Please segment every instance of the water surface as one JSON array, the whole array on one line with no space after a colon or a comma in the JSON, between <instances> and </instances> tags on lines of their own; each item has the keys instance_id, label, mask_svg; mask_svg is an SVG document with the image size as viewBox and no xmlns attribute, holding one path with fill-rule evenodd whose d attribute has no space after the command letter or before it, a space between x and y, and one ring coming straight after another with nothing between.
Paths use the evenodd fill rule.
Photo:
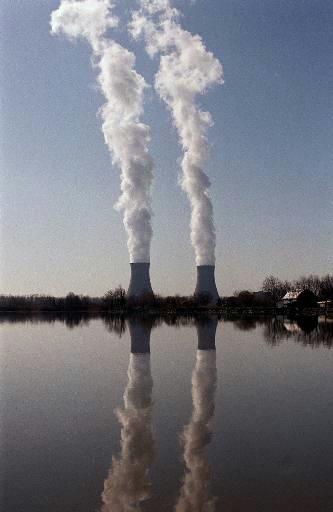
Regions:
<instances>
[{"instance_id":1,"label":"water surface","mask_svg":"<svg viewBox=\"0 0 333 512\"><path fill-rule=\"evenodd\" d=\"M1 484L3 508L6 512L126 512L132 510L189 512L270 511L333 511L333 324L323 321L241 320L230 322L209 319L163 322L67 318L67 322L42 318L34 322L12 316L1 323Z\"/></svg>"}]
</instances>

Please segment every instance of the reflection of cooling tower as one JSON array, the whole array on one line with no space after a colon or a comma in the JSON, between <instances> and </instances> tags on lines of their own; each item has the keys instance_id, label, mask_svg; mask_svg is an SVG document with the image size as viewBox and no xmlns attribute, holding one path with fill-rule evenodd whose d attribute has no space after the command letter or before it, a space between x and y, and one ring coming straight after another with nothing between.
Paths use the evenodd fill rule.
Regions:
<instances>
[{"instance_id":1,"label":"reflection of cooling tower","mask_svg":"<svg viewBox=\"0 0 333 512\"><path fill-rule=\"evenodd\" d=\"M215 281L215 266L211 265L201 265L197 267L197 281L195 290L194 294L195 296L206 295L210 295L212 301L217 301L219 297Z\"/></svg>"},{"instance_id":2,"label":"reflection of cooling tower","mask_svg":"<svg viewBox=\"0 0 333 512\"><path fill-rule=\"evenodd\" d=\"M154 442L152 430L152 393L153 383L151 375L149 347L150 335L150 328L131 319L129 325L131 340L131 352L128 370L128 381L124 395L124 407L116 412L121 426L121 452L119 457L113 457L112 466L104 485L102 512L128 512L132 510L141 510L140 504L151 496L151 483L149 477L149 468L152 462L154 453Z\"/></svg>"},{"instance_id":3,"label":"reflection of cooling tower","mask_svg":"<svg viewBox=\"0 0 333 512\"><path fill-rule=\"evenodd\" d=\"M206 453L206 449L211 440L212 429L211 424L214 414L214 402L216 386L216 355L214 334L217 327L213 319L209 329L201 329L201 326L197 326L198 332L198 344L202 344L206 348L197 350L196 364L192 374L192 392L193 410L190 422L184 429L183 435L184 447L184 459L186 466L186 470L179 498L175 508L176 512L214 512L216 500L211 494L210 489L211 472ZM207 340L203 339L206 332Z\"/></svg>"},{"instance_id":4,"label":"reflection of cooling tower","mask_svg":"<svg viewBox=\"0 0 333 512\"><path fill-rule=\"evenodd\" d=\"M198 340L198 350L215 350L215 339L218 322L217 318L207 318L201 320L200 318L196 320L196 325Z\"/></svg>"},{"instance_id":5,"label":"reflection of cooling tower","mask_svg":"<svg viewBox=\"0 0 333 512\"><path fill-rule=\"evenodd\" d=\"M127 297L139 297L145 294L153 294L153 291L151 285L149 271L150 263L130 263L131 269L131 276L129 286L127 293Z\"/></svg>"},{"instance_id":6,"label":"reflection of cooling tower","mask_svg":"<svg viewBox=\"0 0 333 512\"><path fill-rule=\"evenodd\" d=\"M131 341L131 353L136 354L141 354L150 353L150 346L151 324L148 320L144 322L134 318L129 318L128 323Z\"/></svg>"}]
</instances>

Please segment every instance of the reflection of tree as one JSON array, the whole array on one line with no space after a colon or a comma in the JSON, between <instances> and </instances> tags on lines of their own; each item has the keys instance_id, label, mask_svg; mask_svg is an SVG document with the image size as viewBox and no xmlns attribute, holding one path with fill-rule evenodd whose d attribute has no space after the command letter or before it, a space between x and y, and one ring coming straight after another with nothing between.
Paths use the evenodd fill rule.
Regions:
<instances>
[{"instance_id":1,"label":"reflection of tree","mask_svg":"<svg viewBox=\"0 0 333 512\"><path fill-rule=\"evenodd\" d=\"M73 329L80 326L87 325L89 324L89 317L86 315L78 313L69 313L64 316L64 321L66 325L69 329Z\"/></svg>"},{"instance_id":2,"label":"reflection of tree","mask_svg":"<svg viewBox=\"0 0 333 512\"><path fill-rule=\"evenodd\" d=\"M210 315L203 313L188 313L179 315L175 313L162 315L157 312L151 313L137 311L129 314L104 311L62 311L45 311L39 312L23 311L19 313L11 312L1 312L0 319L0 323L54 323L57 321L65 323L67 327L72 328L87 324L92 320L97 319L102 319L108 332L115 333L120 337L126 332L126 319L133 319L152 328L156 328L164 324L178 328L189 326L194 326L198 320L208 319ZM213 315L217 318L219 315Z\"/></svg>"},{"instance_id":3,"label":"reflection of tree","mask_svg":"<svg viewBox=\"0 0 333 512\"><path fill-rule=\"evenodd\" d=\"M310 346L313 348L317 348L321 346L324 346L328 348L333 348L333 322L323 321L324 322L319 322L315 329L311 331L304 331L300 333L296 336L296 341L300 343L305 346ZM304 328L304 324L302 327Z\"/></svg>"},{"instance_id":4,"label":"reflection of tree","mask_svg":"<svg viewBox=\"0 0 333 512\"><path fill-rule=\"evenodd\" d=\"M327 320L318 322L318 317L301 317L293 320L285 319L284 321L274 318L267 319L264 330L264 335L266 342L270 345L277 345L281 343L285 340L291 339L296 342L300 343L304 346L310 346L313 348L324 346L331 349L333 345L333 323Z\"/></svg>"},{"instance_id":5,"label":"reflection of tree","mask_svg":"<svg viewBox=\"0 0 333 512\"><path fill-rule=\"evenodd\" d=\"M184 445L184 459L187 471L185 474L179 498L176 507L176 512L214 512L216 499L211 495L210 488L210 481L211 473L205 449L211 440L212 430L211 425L214 414L214 398L215 394L217 377L216 372L216 354L215 350L197 350L196 364L192 376L192 389L193 411L191 419L189 423L184 429L182 437Z\"/></svg>"},{"instance_id":6,"label":"reflection of tree","mask_svg":"<svg viewBox=\"0 0 333 512\"><path fill-rule=\"evenodd\" d=\"M256 329L257 325L257 321L256 318L244 316L239 319L235 320L234 325L240 330L247 331Z\"/></svg>"},{"instance_id":7,"label":"reflection of tree","mask_svg":"<svg viewBox=\"0 0 333 512\"><path fill-rule=\"evenodd\" d=\"M149 478L148 471L153 459L154 447L152 428L152 390L153 384L150 365L149 342L147 347L146 340L133 339L133 336L141 336L141 332L136 325L130 325L132 347L135 346L139 350L141 341L142 353L131 353L128 371L128 381L124 396L124 408L116 412L121 426L121 452L119 457L113 457L112 465L104 485L102 512L128 512L134 509L140 510L140 503L148 498L151 493L151 484Z\"/></svg>"},{"instance_id":8,"label":"reflection of tree","mask_svg":"<svg viewBox=\"0 0 333 512\"><path fill-rule=\"evenodd\" d=\"M71 312L61 311L56 312L48 311L43 312L23 312L17 313L5 312L1 312L0 319L0 324L5 323L11 323L38 324L49 323L53 324L56 322L60 322L65 324L70 329L89 324L90 320L96 318L96 315L84 312L69 311Z\"/></svg>"},{"instance_id":9,"label":"reflection of tree","mask_svg":"<svg viewBox=\"0 0 333 512\"><path fill-rule=\"evenodd\" d=\"M166 325L175 327L180 328L180 327L193 326L195 322L195 316L190 314L184 315L170 314L160 319L164 321Z\"/></svg>"},{"instance_id":10,"label":"reflection of tree","mask_svg":"<svg viewBox=\"0 0 333 512\"><path fill-rule=\"evenodd\" d=\"M274 346L279 345L283 340L286 337L287 331L283 323L279 320L275 318L267 318L263 332L265 340L269 345Z\"/></svg>"},{"instance_id":11,"label":"reflection of tree","mask_svg":"<svg viewBox=\"0 0 333 512\"><path fill-rule=\"evenodd\" d=\"M103 320L106 330L111 333L116 333L120 338L125 333L126 329L126 324L124 315L112 315L108 314L110 315L103 315Z\"/></svg>"}]
</instances>

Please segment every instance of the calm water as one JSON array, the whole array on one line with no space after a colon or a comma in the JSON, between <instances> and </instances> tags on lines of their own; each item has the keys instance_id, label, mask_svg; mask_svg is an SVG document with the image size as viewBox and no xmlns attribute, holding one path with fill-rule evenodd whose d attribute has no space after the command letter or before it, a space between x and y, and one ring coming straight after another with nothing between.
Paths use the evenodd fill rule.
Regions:
<instances>
[{"instance_id":1,"label":"calm water","mask_svg":"<svg viewBox=\"0 0 333 512\"><path fill-rule=\"evenodd\" d=\"M97 318L83 323L72 319L65 322L1 322L1 498L4 512L127 512L131 510L188 512L283 511L308 512L333 511L333 335L333 324L312 322L246 321L229 322L210 320L168 325L164 322L107 322Z\"/></svg>"}]
</instances>

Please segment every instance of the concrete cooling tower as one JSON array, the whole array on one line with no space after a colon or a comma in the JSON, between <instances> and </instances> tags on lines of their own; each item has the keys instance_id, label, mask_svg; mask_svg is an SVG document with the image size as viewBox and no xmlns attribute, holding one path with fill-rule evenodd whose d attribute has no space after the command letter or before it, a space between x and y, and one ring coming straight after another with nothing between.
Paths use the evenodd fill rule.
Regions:
<instances>
[{"instance_id":1,"label":"concrete cooling tower","mask_svg":"<svg viewBox=\"0 0 333 512\"><path fill-rule=\"evenodd\" d=\"M131 269L131 276L129 285L127 293L127 298L132 298L139 297L143 295L149 294L153 295L153 291L151 286L150 277L149 273L150 263L130 263Z\"/></svg>"},{"instance_id":2,"label":"concrete cooling tower","mask_svg":"<svg viewBox=\"0 0 333 512\"><path fill-rule=\"evenodd\" d=\"M219 296L216 285L215 280L215 265L201 265L197 267L197 281L195 290L194 295L196 296L205 295L209 295L212 301L216 302L218 300Z\"/></svg>"}]
</instances>

